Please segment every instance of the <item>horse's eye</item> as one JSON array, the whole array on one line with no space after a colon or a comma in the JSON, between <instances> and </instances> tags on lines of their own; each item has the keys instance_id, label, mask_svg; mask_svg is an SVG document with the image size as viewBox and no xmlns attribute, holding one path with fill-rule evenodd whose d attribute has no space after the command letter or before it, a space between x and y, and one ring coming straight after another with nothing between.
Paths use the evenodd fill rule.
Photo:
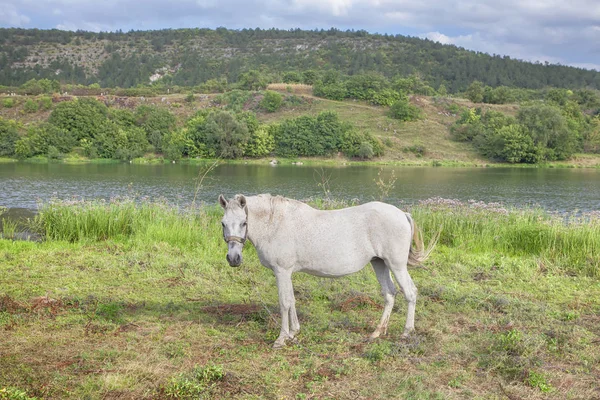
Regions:
<instances>
[{"instance_id":1,"label":"horse's eye","mask_svg":"<svg viewBox=\"0 0 600 400\"><path fill-rule=\"evenodd\" d=\"M225 228L225 224L223 222L221 223L223 228Z\"/></svg>"},{"instance_id":2,"label":"horse's eye","mask_svg":"<svg viewBox=\"0 0 600 400\"><path fill-rule=\"evenodd\" d=\"M242 224L242 227L246 227L247 225L246 221L245 223L244 221Z\"/></svg>"}]
</instances>

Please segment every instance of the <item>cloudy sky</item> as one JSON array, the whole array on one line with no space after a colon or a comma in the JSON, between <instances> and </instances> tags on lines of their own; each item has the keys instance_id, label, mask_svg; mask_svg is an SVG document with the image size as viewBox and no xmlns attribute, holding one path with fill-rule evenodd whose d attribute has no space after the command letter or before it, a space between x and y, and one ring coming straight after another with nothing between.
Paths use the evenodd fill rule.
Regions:
<instances>
[{"instance_id":1,"label":"cloudy sky","mask_svg":"<svg viewBox=\"0 0 600 400\"><path fill-rule=\"evenodd\" d=\"M0 27L11 27L101 31L199 27L215 28L221 26L233 29L250 28L278 28L327 29L331 27L342 29L362 29L372 32L417 36L470 49L532 61L544 61L600 70L600 0L261 0L235 1L231 0L0 0Z\"/></svg>"}]
</instances>

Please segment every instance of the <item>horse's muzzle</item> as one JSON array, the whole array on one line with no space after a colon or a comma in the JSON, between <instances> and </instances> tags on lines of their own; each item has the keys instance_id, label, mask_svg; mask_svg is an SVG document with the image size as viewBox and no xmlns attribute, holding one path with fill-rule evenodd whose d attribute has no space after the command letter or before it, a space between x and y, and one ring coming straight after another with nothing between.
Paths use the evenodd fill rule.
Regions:
<instances>
[{"instance_id":1,"label":"horse's muzzle","mask_svg":"<svg viewBox=\"0 0 600 400\"><path fill-rule=\"evenodd\" d=\"M241 262L242 262L242 258L240 254L237 254L233 256L230 256L228 253L226 257L226 258L228 262L231 267L236 267L240 266Z\"/></svg>"}]
</instances>

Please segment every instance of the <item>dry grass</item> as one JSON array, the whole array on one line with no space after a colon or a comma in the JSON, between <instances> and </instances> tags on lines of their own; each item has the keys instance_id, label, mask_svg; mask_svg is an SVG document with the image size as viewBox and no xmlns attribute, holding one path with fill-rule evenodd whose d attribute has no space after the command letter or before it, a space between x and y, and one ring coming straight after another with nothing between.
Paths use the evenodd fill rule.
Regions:
<instances>
[{"instance_id":1,"label":"dry grass","mask_svg":"<svg viewBox=\"0 0 600 400\"><path fill-rule=\"evenodd\" d=\"M270 83L266 89L269 90L278 91L288 93L300 95L312 95L313 91L312 85L301 84L289 83Z\"/></svg>"}]
</instances>

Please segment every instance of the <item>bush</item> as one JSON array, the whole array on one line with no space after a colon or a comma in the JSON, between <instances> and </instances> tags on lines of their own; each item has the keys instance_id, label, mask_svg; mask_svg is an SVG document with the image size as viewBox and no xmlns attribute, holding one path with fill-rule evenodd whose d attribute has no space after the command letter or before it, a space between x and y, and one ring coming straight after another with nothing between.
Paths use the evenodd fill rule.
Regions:
<instances>
[{"instance_id":1,"label":"bush","mask_svg":"<svg viewBox=\"0 0 600 400\"><path fill-rule=\"evenodd\" d=\"M340 150L348 157L371 158L377 156L383 155L383 146L379 140L371 134L363 132L360 132L354 129L348 129L343 135L341 139ZM366 146L367 143L371 146Z\"/></svg>"},{"instance_id":2,"label":"bush","mask_svg":"<svg viewBox=\"0 0 600 400\"><path fill-rule=\"evenodd\" d=\"M264 110L268 112L274 112L278 111L281 107L283 103L283 98L281 94L277 92L271 91L266 91L264 96L262 100L260 101L259 106Z\"/></svg>"},{"instance_id":3,"label":"bush","mask_svg":"<svg viewBox=\"0 0 600 400\"><path fill-rule=\"evenodd\" d=\"M15 106L16 102L13 98L5 98L4 100L3 98L2 104L4 108L11 108Z\"/></svg>"},{"instance_id":4,"label":"bush","mask_svg":"<svg viewBox=\"0 0 600 400\"><path fill-rule=\"evenodd\" d=\"M422 115L421 109L410 103L406 96L402 96L399 100L392 104L388 113L388 117L404 121L411 121L420 119Z\"/></svg>"},{"instance_id":5,"label":"bush","mask_svg":"<svg viewBox=\"0 0 600 400\"><path fill-rule=\"evenodd\" d=\"M25 136L16 143L15 154L21 158L26 158L38 155L46 155L50 153L50 147L56 148L56 154L69 153L75 145L76 141L72 134L48 123L29 128Z\"/></svg>"},{"instance_id":6,"label":"bush","mask_svg":"<svg viewBox=\"0 0 600 400\"><path fill-rule=\"evenodd\" d=\"M59 103L52 112L49 117L48 122L63 130L68 132L74 136L76 140L95 138L101 130L105 129L105 125L109 122L107 115L108 111L106 106L95 99L82 98L76 100Z\"/></svg>"},{"instance_id":7,"label":"bush","mask_svg":"<svg viewBox=\"0 0 600 400\"><path fill-rule=\"evenodd\" d=\"M286 120L280 125L273 128L273 134L275 141L275 150L278 155L289 157L306 156L321 156L330 155L340 150L343 136L347 131L351 129L350 125L341 121L335 112L328 112L326 111L319 114L316 118L309 116L304 116L293 119Z\"/></svg>"},{"instance_id":8,"label":"bush","mask_svg":"<svg viewBox=\"0 0 600 400\"><path fill-rule=\"evenodd\" d=\"M483 154L489 157L512 163L518 163L522 162L533 163L537 162L538 158L536 148L531 137L526 134L521 126L517 124L512 124L503 127L485 136L486 138L485 144L480 144L479 147Z\"/></svg>"},{"instance_id":9,"label":"bush","mask_svg":"<svg viewBox=\"0 0 600 400\"><path fill-rule=\"evenodd\" d=\"M23 110L28 113L34 113L38 111L38 105L34 100L30 99L27 99L23 106Z\"/></svg>"},{"instance_id":10,"label":"bush","mask_svg":"<svg viewBox=\"0 0 600 400\"><path fill-rule=\"evenodd\" d=\"M313 87L313 94L318 97L322 97L328 99L341 101L348 97L347 91L345 85L342 83L328 84L328 85L321 83L316 83Z\"/></svg>"},{"instance_id":11,"label":"bush","mask_svg":"<svg viewBox=\"0 0 600 400\"><path fill-rule=\"evenodd\" d=\"M252 70L241 74L238 78L238 86L240 89L251 90L261 90L265 89L269 82L267 78L258 71Z\"/></svg>"},{"instance_id":12,"label":"bush","mask_svg":"<svg viewBox=\"0 0 600 400\"><path fill-rule=\"evenodd\" d=\"M265 126L261 126L252 133L251 134L245 149L244 153L246 156L258 158L267 156L274 150L275 146L275 141L273 136L273 132L276 128Z\"/></svg>"},{"instance_id":13,"label":"bush","mask_svg":"<svg viewBox=\"0 0 600 400\"><path fill-rule=\"evenodd\" d=\"M195 117L188 121L188 130L189 138L192 139L193 149L196 154L189 154L194 156L209 157L238 158L243 156L245 146L249 139L249 132L247 124L244 120L238 120L231 112L220 110L215 110L206 115L201 113Z\"/></svg>"},{"instance_id":14,"label":"bush","mask_svg":"<svg viewBox=\"0 0 600 400\"><path fill-rule=\"evenodd\" d=\"M45 110L50 110L52 107L52 98L47 96L45 96L40 99L39 104L40 109Z\"/></svg>"},{"instance_id":15,"label":"bush","mask_svg":"<svg viewBox=\"0 0 600 400\"><path fill-rule=\"evenodd\" d=\"M368 142L364 141L366 142L362 142L360 146L358 151L357 156L362 159L369 159L373 158L374 154L373 146Z\"/></svg>"},{"instance_id":16,"label":"bush","mask_svg":"<svg viewBox=\"0 0 600 400\"><path fill-rule=\"evenodd\" d=\"M19 140L19 136L17 124L13 121L9 121L4 119L0 117L0 156L11 156L15 154L15 143Z\"/></svg>"},{"instance_id":17,"label":"bush","mask_svg":"<svg viewBox=\"0 0 600 400\"><path fill-rule=\"evenodd\" d=\"M136 126L140 127L146 134L148 140L154 147L157 152L163 151L163 143L164 137L168 135L175 127L176 123L176 117L167 110L154 106L143 105L136 108L134 116ZM127 116L123 115L121 116L125 118Z\"/></svg>"}]
</instances>

